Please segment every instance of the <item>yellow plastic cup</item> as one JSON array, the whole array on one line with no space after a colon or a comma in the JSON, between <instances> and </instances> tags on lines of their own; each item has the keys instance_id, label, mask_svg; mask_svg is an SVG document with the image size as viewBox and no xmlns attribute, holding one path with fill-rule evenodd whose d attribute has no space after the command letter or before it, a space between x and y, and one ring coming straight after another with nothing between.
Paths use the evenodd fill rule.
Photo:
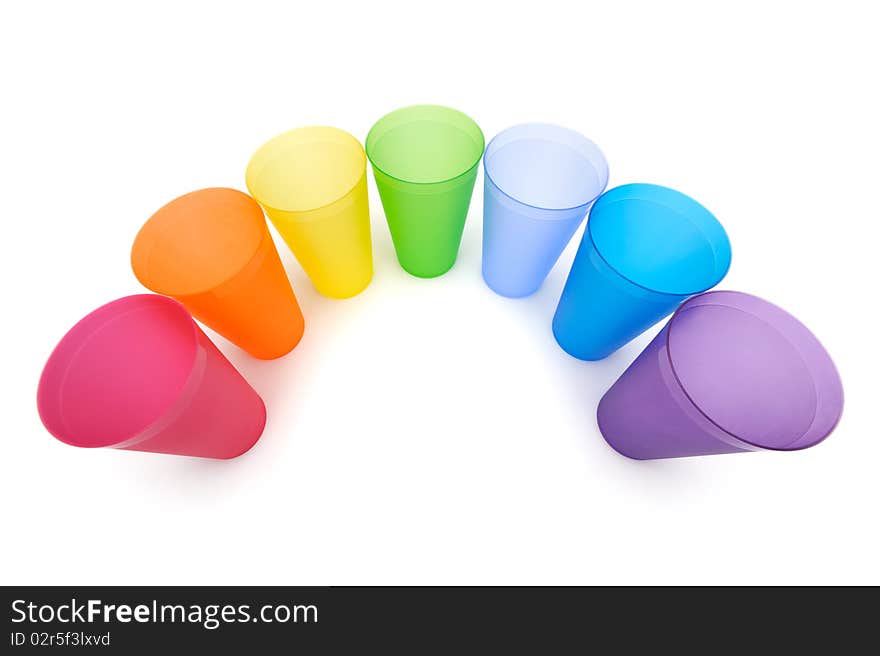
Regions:
<instances>
[{"instance_id":1,"label":"yellow plastic cup","mask_svg":"<svg viewBox=\"0 0 880 656\"><path fill-rule=\"evenodd\" d=\"M246 185L251 194L264 208L268 216L319 292L325 296L339 299L355 296L368 286L373 273L369 210L366 177L366 154L360 142L347 132L333 127L304 127L285 132L260 147L250 160L246 173Z\"/></svg>"}]
</instances>

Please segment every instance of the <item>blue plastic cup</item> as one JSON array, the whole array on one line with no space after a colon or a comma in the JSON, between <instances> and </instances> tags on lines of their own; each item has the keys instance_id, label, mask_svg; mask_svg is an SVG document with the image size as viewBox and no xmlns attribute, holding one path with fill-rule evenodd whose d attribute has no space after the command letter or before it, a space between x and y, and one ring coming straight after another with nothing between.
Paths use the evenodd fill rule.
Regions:
<instances>
[{"instance_id":1,"label":"blue plastic cup","mask_svg":"<svg viewBox=\"0 0 880 656\"><path fill-rule=\"evenodd\" d=\"M570 355L583 360L598 360L606 357L670 313L687 298L710 289L722 280L730 267L731 249L725 229L710 212L690 197L671 189L651 184L628 184L609 190L594 203L578 250L553 320L553 332L558 343Z\"/></svg>"},{"instance_id":2,"label":"blue plastic cup","mask_svg":"<svg viewBox=\"0 0 880 656\"><path fill-rule=\"evenodd\" d=\"M498 294L508 297L525 297L537 291L586 215L592 203L604 190L608 180L608 165L602 152L592 141L572 130L549 124L524 124L509 128L493 138L484 153L484 202L482 272L486 284Z\"/></svg>"}]
</instances>

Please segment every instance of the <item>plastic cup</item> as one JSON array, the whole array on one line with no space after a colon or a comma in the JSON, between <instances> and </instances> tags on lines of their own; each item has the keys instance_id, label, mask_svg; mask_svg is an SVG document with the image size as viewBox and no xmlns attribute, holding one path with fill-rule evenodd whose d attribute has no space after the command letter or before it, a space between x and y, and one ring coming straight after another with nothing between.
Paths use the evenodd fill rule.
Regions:
<instances>
[{"instance_id":1,"label":"plastic cup","mask_svg":"<svg viewBox=\"0 0 880 656\"><path fill-rule=\"evenodd\" d=\"M324 296L339 299L355 296L366 288L372 279L373 270L365 152L357 139L345 131L331 127L304 127L285 132L260 147L250 160L246 173L246 184L251 194L265 209L270 219L317 289Z\"/></svg>"},{"instance_id":2,"label":"plastic cup","mask_svg":"<svg viewBox=\"0 0 880 656\"><path fill-rule=\"evenodd\" d=\"M670 313L687 298L715 286L728 272L731 256L730 244L723 227L711 213L693 199L672 189L648 184L628 184L607 191L593 204L581 242L552 322L555 339L568 354L583 360L598 360L606 357Z\"/></svg>"},{"instance_id":3,"label":"plastic cup","mask_svg":"<svg viewBox=\"0 0 880 656\"><path fill-rule=\"evenodd\" d=\"M177 198L160 209L142 227L135 240L131 255L132 268L139 281L152 291L176 298L198 319L254 356L263 359L277 358L291 351L301 339L304 328L303 316L283 267L259 205L245 193L225 188L212 188L193 192Z\"/></svg>"},{"instance_id":4,"label":"plastic cup","mask_svg":"<svg viewBox=\"0 0 880 656\"><path fill-rule=\"evenodd\" d=\"M525 124L509 128L493 138L484 155L484 196L482 274L487 285L498 294L508 297L525 297L537 291L584 218L592 203L604 190L608 180L608 166L603 154L593 142L576 132L559 126L543 124Z\"/></svg>"},{"instance_id":5,"label":"plastic cup","mask_svg":"<svg viewBox=\"0 0 880 656\"><path fill-rule=\"evenodd\" d=\"M463 113L449 108L431 105L419 105L396 110L380 119L371 129L366 140L366 152L372 164L375 179L400 265L411 275L426 278L436 277L448 271L455 263L484 144L483 134L475 122Z\"/></svg>"},{"instance_id":6,"label":"plastic cup","mask_svg":"<svg viewBox=\"0 0 880 656\"><path fill-rule=\"evenodd\" d=\"M806 449L824 440L837 425L843 409L843 391L840 377L828 353L808 329L784 310L755 296L731 291L714 291L691 298L678 309L667 324L602 398L597 414L600 431L611 446L624 455L639 460L763 450L788 451Z\"/></svg>"},{"instance_id":7,"label":"plastic cup","mask_svg":"<svg viewBox=\"0 0 880 656\"><path fill-rule=\"evenodd\" d=\"M125 297L104 305L80 320L60 341L43 369L37 395L38 409L43 424L58 440L74 446L93 448L102 447L221 459L236 457L251 448L263 432L266 418L264 402L199 328L181 303L163 296L146 294Z\"/></svg>"}]
</instances>

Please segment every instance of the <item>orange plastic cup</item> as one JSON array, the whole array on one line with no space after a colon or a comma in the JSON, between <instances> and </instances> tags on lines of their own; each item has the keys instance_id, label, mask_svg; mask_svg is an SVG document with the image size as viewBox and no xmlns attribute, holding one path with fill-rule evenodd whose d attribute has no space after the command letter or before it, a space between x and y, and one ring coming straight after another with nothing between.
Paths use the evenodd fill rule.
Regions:
<instances>
[{"instance_id":1,"label":"orange plastic cup","mask_svg":"<svg viewBox=\"0 0 880 656\"><path fill-rule=\"evenodd\" d=\"M131 257L132 268L139 281L148 289L177 299L199 320L254 356L263 359L277 358L291 351L301 339L304 329L303 316L268 229L261 207L249 196L237 190L225 188L211 188L193 192L177 198L161 208L143 225L134 242Z\"/></svg>"}]
</instances>

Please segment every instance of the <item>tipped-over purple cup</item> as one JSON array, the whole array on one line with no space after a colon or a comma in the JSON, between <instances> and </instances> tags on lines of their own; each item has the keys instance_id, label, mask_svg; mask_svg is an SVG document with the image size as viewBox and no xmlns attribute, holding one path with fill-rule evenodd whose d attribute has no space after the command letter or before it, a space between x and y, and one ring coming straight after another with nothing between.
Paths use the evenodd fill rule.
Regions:
<instances>
[{"instance_id":1,"label":"tipped-over purple cup","mask_svg":"<svg viewBox=\"0 0 880 656\"><path fill-rule=\"evenodd\" d=\"M823 441L834 429L842 414L843 394L841 380L831 358L813 334L795 318L777 306L754 296L733 291L713 291L693 297L680 306L667 324L602 398L597 414L600 431L611 446L625 456L637 459L653 459L764 450L785 451L805 449Z\"/></svg>"}]
</instances>

